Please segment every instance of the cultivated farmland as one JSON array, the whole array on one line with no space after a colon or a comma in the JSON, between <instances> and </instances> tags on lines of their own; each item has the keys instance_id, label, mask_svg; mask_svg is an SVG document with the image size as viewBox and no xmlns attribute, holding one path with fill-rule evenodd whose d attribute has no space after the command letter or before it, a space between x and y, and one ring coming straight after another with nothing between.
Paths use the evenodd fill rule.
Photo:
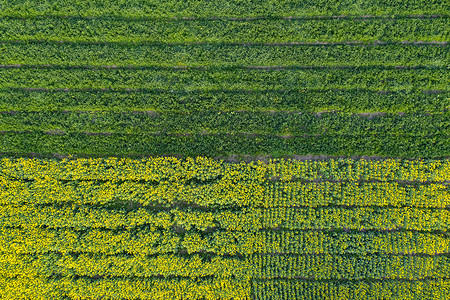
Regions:
<instances>
[{"instance_id":1,"label":"cultivated farmland","mask_svg":"<svg viewBox=\"0 0 450 300\"><path fill-rule=\"evenodd\" d=\"M0 0L0 299L447 299L450 294L450 148L449 5L444 1L296 1L226 1L122 0L118 1Z\"/></svg>"}]
</instances>

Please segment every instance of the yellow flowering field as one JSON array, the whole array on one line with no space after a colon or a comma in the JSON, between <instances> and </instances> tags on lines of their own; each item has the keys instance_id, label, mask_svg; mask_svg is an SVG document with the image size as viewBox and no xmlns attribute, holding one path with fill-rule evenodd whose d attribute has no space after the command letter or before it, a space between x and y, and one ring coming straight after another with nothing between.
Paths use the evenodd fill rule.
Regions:
<instances>
[{"instance_id":1,"label":"yellow flowering field","mask_svg":"<svg viewBox=\"0 0 450 300\"><path fill-rule=\"evenodd\" d=\"M232 163L202 157L182 159L171 157L157 157L144 159L116 158L80 159L6 158L0 159L0 297L8 299L203 299L444 299L450 292L450 235L450 160L357 159L295 160L276 159L268 162Z\"/></svg>"}]
</instances>

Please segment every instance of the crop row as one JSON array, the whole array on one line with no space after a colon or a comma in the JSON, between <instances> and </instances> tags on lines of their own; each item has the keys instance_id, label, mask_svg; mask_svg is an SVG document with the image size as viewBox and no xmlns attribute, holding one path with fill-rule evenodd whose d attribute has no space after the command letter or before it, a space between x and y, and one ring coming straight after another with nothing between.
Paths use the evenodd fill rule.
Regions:
<instances>
[{"instance_id":1,"label":"crop row","mask_svg":"<svg viewBox=\"0 0 450 300\"><path fill-rule=\"evenodd\" d=\"M21 179L31 180L40 179L74 180L133 181L177 182L182 183L194 179L201 181L209 181L219 179L226 181L236 182L241 180L261 182L278 177L281 181L302 180L310 180L354 181L361 180L423 182L431 181L438 182L445 182L449 180L450 172L450 159L435 160L369 159L354 159L344 158L321 160L298 160L270 159L267 164L261 161L246 163L228 163L210 158L202 157L181 159L174 157L154 157L138 159L110 157L108 158L86 158L57 160L53 159L21 158L0 158L0 172L3 176Z\"/></svg>"},{"instance_id":2,"label":"crop row","mask_svg":"<svg viewBox=\"0 0 450 300\"><path fill-rule=\"evenodd\" d=\"M291 137L287 136L261 135L248 133L194 134L115 134L107 133L103 134L81 133L39 132L9 132L0 132L0 152L15 155L23 155L33 153L48 155L58 154L63 155L132 156L141 157L145 155L179 155L183 157L203 156L216 157L235 155L249 155L253 156L270 154L274 157L280 157L292 155L365 156L397 157L406 158L437 158L450 156L450 137L446 135L433 135L425 137L409 136L401 136L386 134L376 136L363 134L340 135L300 136Z\"/></svg>"},{"instance_id":3,"label":"crop row","mask_svg":"<svg viewBox=\"0 0 450 300\"><path fill-rule=\"evenodd\" d=\"M386 280L375 282L356 282L352 281L342 282L320 282L296 280L278 280L258 281L253 281L253 299L260 300L310 299L350 300L361 299L367 300L390 299L408 300L419 299L445 299L450 292L450 280L402 281L392 281Z\"/></svg>"},{"instance_id":4,"label":"crop row","mask_svg":"<svg viewBox=\"0 0 450 300\"><path fill-rule=\"evenodd\" d=\"M63 255L51 253L44 255L28 255L4 254L0 256L0 273L2 277L29 276L71 276L137 277L185 277L196 278L208 276L218 278L262 279L281 278L305 278L313 280L330 279L423 279L448 277L450 270L450 259L445 256L398 256L392 255L362 256L334 256L330 255L296 256L276 256L254 255L245 259L227 258L220 256L215 256L210 259L203 259L198 255L187 257L172 255L161 255L149 257L136 255L118 255L112 256L97 254Z\"/></svg>"},{"instance_id":5,"label":"crop row","mask_svg":"<svg viewBox=\"0 0 450 300\"><path fill-rule=\"evenodd\" d=\"M49 253L42 255L28 255L4 254L0 256L0 275L4 277L25 276L71 276L138 277L154 277L158 276L169 277L188 277L193 278L211 276L218 278L237 277L242 279L252 276L250 262L236 258L227 258L220 256L214 256L209 260L205 260L198 255L187 257L172 255L160 255L148 257L141 255L122 255L82 254L75 256ZM420 257L431 264L438 263L446 264L444 256ZM387 263L391 257L386 258ZM431 266L429 272L434 270ZM428 271L424 269L422 273Z\"/></svg>"},{"instance_id":6,"label":"crop row","mask_svg":"<svg viewBox=\"0 0 450 300\"><path fill-rule=\"evenodd\" d=\"M263 111L292 111L315 112L335 110L349 112L404 112L439 112L450 108L450 98L446 92L442 91L412 92L404 90L397 92L388 91L350 90L329 90L316 91L308 89L293 91L283 91L255 90L251 91L235 90L192 91L174 90L157 91L145 90L136 91L116 90L95 90L89 89L84 91L70 90L32 90L25 89L0 89L0 111L43 111L47 110L110 111L169 111L178 112L210 110L215 110L224 112L245 110L258 112Z\"/></svg>"},{"instance_id":7,"label":"crop row","mask_svg":"<svg viewBox=\"0 0 450 300\"><path fill-rule=\"evenodd\" d=\"M0 206L0 223L4 226L29 228L34 227L42 227L59 228L68 227L77 229L96 228L133 228L137 226L148 225L160 228L169 229L175 226L189 230L193 228L200 230L206 230L210 228L234 231L258 231L263 229L312 230L316 229L325 230L335 229L358 230L393 230L399 228L407 230L432 231L447 231L450 226L450 212L446 210L434 210L411 208L298 208L279 208L263 209L247 208L237 211L220 211L211 212L173 209L169 211L154 212L141 208L128 212L123 208L117 211L103 208L92 208L88 206L74 206L70 207L25 205L20 207L10 206Z\"/></svg>"},{"instance_id":8,"label":"crop row","mask_svg":"<svg viewBox=\"0 0 450 300\"><path fill-rule=\"evenodd\" d=\"M40 65L44 64L70 66L81 66L85 65L94 66L164 66L168 67L177 66L359 66L417 66L421 65L432 66L444 66L449 46L393 44L372 46L338 45L299 45L281 46L214 44L173 45L165 44L136 45L96 44L56 43L14 43L0 43L0 60L2 65Z\"/></svg>"},{"instance_id":9,"label":"crop row","mask_svg":"<svg viewBox=\"0 0 450 300\"><path fill-rule=\"evenodd\" d=\"M445 113L430 115L429 113L401 115L397 114L377 115L368 117L363 115L352 115L337 113L326 113L322 114L274 112L274 113L202 111L201 112L179 113L139 113L107 112L24 112L0 113L0 131L21 131L36 130L40 131L61 130L65 132L99 132L144 134L165 132L170 133L199 133L203 132L214 133L240 132L279 135L349 135L356 134L381 135L387 133L394 135L428 136L438 134L450 135L450 113Z\"/></svg>"},{"instance_id":10,"label":"crop row","mask_svg":"<svg viewBox=\"0 0 450 300\"><path fill-rule=\"evenodd\" d=\"M290 19L272 20L268 19L246 20L225 20L221 19L209 20L157 20L153 21L129 19L67 18L22 19L5 17L0 19L0 31L2 35L1 41L34 41L38 40L51 41L83 42L154 43L276 43L303 42L311 43L320 42L335 42L358 41L368 43L378 41L398 42L407 41L422 41L426 42L437 41L445 41L449 33L447 18L430 19L426 18L402 19L332 19L306 20Z\"/></svg>"},{"instance_id":11,"label":"crop row","mask_svg":"<svg viewBox=\"0 0 450 300\"><path fill-rule=\"evenodd\" d=\"M123 253L153 255L153 254L210 252L219 255L249 255L258 253L293 254L372 254L376 253L385 254L427 254L432 255L450 252L450 239L445 234L416 232L408 231L348 232L296 231L276 231L242 232L220 231L205 235L192 231L178 234L171 231L159 231L154 228L135 230L130 229L117 231L94 229L83 231L78 231L70 229L57 229L31 228L27 229L13 228L0 228L0 252L23 254L35 254L52 252L67 253L87 252L92 253L115 254Z\"/></svg>"},{"instance_id":12,"label":"crop row","mask_svg":"<svg viewBox=\"0 0 450 300\"><path fill-rule=\"evenodd\" d=\"M0 21L1 41L33 41L40 40L45 41L92 42L147 43L151 42L164 43L269 43L304 42L312 43L319 42L337 42L358 41L368 43L378 41L398 42L407 41L441 42L446 40L449 33L447 17L431 19L427 18L373 19L319 19L315 20L301 19L279 19L233 20L218 19L208 20L201 19L191 20L159 20L149 21L144 19L78 18L66 18L56 17L27 19L3 17Z\"/></svg>"},{"instance_id":13,"label":"crop row","mask_svg":"<svg viewBox=\"0 0 450 300\"><path fill-rule=\"evenodd\" d=\"M62 204L89 205L126 206L128 202L146 206L167 206L185 203L203 206L218 207L242 207L246 206L257 207L307 207L330 206L363 206L437 208L448 208L450 204L450 193L447 186L442 184L430 184L417 186L400 184L396 182L365 182L361 183L351 182L273 182L261 184L253 182L240 181L234 182L228 179L217 179L207 184L200 183L196 184L162 183L156 185L145 183L129 181L121 182L72 181L64 182L48 178L31 181L23 181L0 178L0 204L4 205L29 203L33 205L46 204Z\"/></svg>"},{"instance_id":14,"label":"crop row","mask_svg":"<svg viewBox=\"0 0 450 300\"><path fill-rule=\"evenodd\" d=\"M135 278L131 279L115 278L108 278L92 279L82 278L74 279L70 278L52 279L44 277L18 277L16 278L0 278L0 296L4 298L45 300L63 298L80 299L104 297L109 298L138 299L155 299L159 300L174 299L223 299L246 300L250 299L265 300L284 300L293 297L297 299L329 299L333 300L368 299L400 299L404 300L421 299L444 299L450 292L450 280L405 281L389 280L376 282L358 281L345 281L321 282L298 280L281 280L253 281L253 284L248 281L224 279L212 279L200 281L195 281L191 279L147 279Z\"/></svg>"},{"instance_id":15,"label":"crop row","mask_svg":"<svg viewBox=\"0 0 450 300\"><path fill-rule=\"evenodd\" d=\"M395 206L441 208L449 207L450 195L445 185L436 184L412 186L406 185L400 185L394 182L390 183L374 182L376 183L332 183L328 182L318 183L291 182L287 183L275 182L274 184L267 187L264 194L264 202L261 206L268 207L274 207L305 206L310 207L334 205L343 206Z\"/></svg>"},{"instance_id":16,"label":"crop row","mask_svg":"<svg viewBox=\"0 0 450 300\"><path fill-rule=\"evenodd\" d=\"M317 256L270 256L252 255L246 262L252 268L251 277L257 279L286 278L305 278L317 280L324 279L406 279L414 280L414 279L437 278L448 278L450 273L450 258L443 256L439 256L431 257L379 255L369 256L364 255L347 257L341 256L321 255Z\"/></svg>"},{"instance_id":17,"label":"crop row","mask_svg":"<svg viewBox=\"0 0 450 300\"><path fill-rule=\"evenodd\" d=\"M3 299L18 299L22 300L33 299L39 300L56 299L95 299L103 297L107 299L119 298L120 299L149 299L156 300L179 299L214 299L247 300L251 299L251 286L250 281L225 279L210 279L198 280L182 278L167 279L149 278L76 278L64 277L60 278L36 277L24 277L20 276L15 278L10 278L0 277L0 297Z\"/></svg>"},{"instance_id":18,"label":"crop row","mask_svg":"<svg viewBox=\"0 0 450 300\"><path fill-rule=\"evenodd\" d=\"M279 90L300 91L310 89L326 90L337 89L362 89L400 91L405 90L436 90L449 91L450 74L443 68L394 69L390 68L354 68L312 69L294 68L279 70L268 70L237 68L189 69L160 68L144 69L96 69L77 68L73 69L44 67L42 68L8 68L0 69L0 76L2 80L0 88L12 88L81 89L85 88L102 89L156 89L198 91L208 91L225 89L236 90Z\"/></svg>"},{"instance_id":19,"label":"crop row","mask_svg":"<svg viewBox=\"0 0 450 300\"><path fill-rule=\"evenodd\" d=\"M449 14L444 1L435 1L431 2L424 0L405 1L399 0L384 1L380 0L375 1L365 0L361 1L356 5L352 0L317 2L299 2L294 0L274 1L266 1L260 0L248 2L226 0L219 3L212 3L206 0L201 0L181 2L174 0L145 1L141 0L126 1L124 0L111 2L103 0L68 2L63 2L56 0L47 0L36 3L31 3L18 0L1 0L0 4L2 8L0 16L12 16L29 17L55 15L62 16L105 17L113 16L127 18L163 18L186 17L242 17L281 16L285 17L300 16L367 15L398 15L405 16L422 14L426 15Z\"/></svg>"}]
</instances>

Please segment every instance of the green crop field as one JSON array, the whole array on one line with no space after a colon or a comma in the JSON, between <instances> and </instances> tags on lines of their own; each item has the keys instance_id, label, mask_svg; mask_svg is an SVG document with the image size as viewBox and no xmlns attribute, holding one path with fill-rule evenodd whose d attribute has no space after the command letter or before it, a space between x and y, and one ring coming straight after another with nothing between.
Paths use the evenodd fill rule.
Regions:
<instances>
[{"instance_id":1,"label":"green crop field","mask_svg":"<svg viewBox=\"0 0 450 300\"><path fill-rule=\"evenodd\" d=\"M310 1L288 0L185 0L92 0L0 0L0 300L121 299L199 300L396 299L445 300L450 298L450 4L442 0L326 0Z\"/></svg>"}]
</instances>

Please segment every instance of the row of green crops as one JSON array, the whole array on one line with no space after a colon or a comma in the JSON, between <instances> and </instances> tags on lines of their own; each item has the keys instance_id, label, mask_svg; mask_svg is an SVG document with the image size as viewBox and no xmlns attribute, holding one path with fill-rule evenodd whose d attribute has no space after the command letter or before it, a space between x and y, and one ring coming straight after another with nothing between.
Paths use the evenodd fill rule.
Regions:
<instances>
[{"instance_id":1,"label":"row of green crops","mask_svg":"<svg viewBox=\"0 0 450 300\"><path fill-rule=\"evenodd\" d=\"M61 130L65 132L100 132L139 134L159 133L163 132L172 133L199 133L203 132L214 133L251 133L277 135L350 135L382 135L386 133L393 135L424 137L437 134L450 135L450 114L447 112L433 115L421 113L413 114L350 115L334 113L310 114L306 113L268 112L264 113L252 112L231 112L209 111L204 110L200 112L175 112L171 113L139 112L129 113L111 112L22 112L0 113L0 131L22 131L35 130L40 131Z\"/></svg>"},{"instance_id":2,"label":"row of green crops","mask_svg":"<svg viewBox=\"0 0 450 300\"><path fill-rule=\"evenodd\" d=\"M185 91L181 90L141 90L137 91L88 89L84 90L62 89L58 90L32 89L2 89L0 93L0 111L111 111L116 112L145 111L168 112L186 112L206 110L227 112L234 111L275 111L320 112L333 110L358 113L373 112L432 113L441 112L450 108L450 98L448 93L444 91L373 91L360 89L354 90L310 90L306 89L295 91L246 90Z\"/></svg>"},{"instance_id":3,"label":"row of green crops","mask_svg":"<svg viewBox=\"0 0 450 300\"><path fill-rule=\"evenodd\" d=\"M422 157L427 158L433 158L446 157L450 155L450 137L446 135L415 136L407 135L400 136L391 134L369 135L365 133L346 135L324 134L315 136L286 136L260 135L252 133L187 134L130 134L108 133L101 134L89 133L66 133L58 131L42 132L38 131L28 132L18 132L10 131L0 133L0 153L23 154L40 153L45 155L60 154L118 156L169 155L194 156L203 155L211 157L237 155L265 155L270 154L274 157L279 157L293 155L307 155L311 154L335 156L380 156L410 158Z\"/></svg>"},{"instance_id":4,"label":"row of green crops","mask_svg":"<svg viewBox=\"0 0 450 300\"><path fill-rule=\"evenodd\" d=\"M0 68L0 88L14 88L81 89L85 88L100 89L151 89L197 91L226 90L267 90L298 91L310 89L319 90L342 89L359 89L399 91L406 90L414 91L419 90L436 90L449 91L450 76L445 67L430 67L404 68L400 69L388 67L332 68L314 68L292 67L281 69L270 69L266 70L236 67L222 68L221 67L204 69L200 68L166 68L162 67L140 68L94 68L32 67L20 68Z\"/></svg>"},{"instance_id":5,"label":"row of green crops","mask_svg":"<svg viewBox=\"0 0 450 300\"><path fill-rule=\"evenodd\" d=\"M213 3L207 0L191 0L182 2L174 0L154 0L150 1L140 0L121 0L112 2L104 0L84 1L46 0L35 3L24 0L1 0L0 5L0 16L12 16L29 17L55 15L62 16L107 17L115 16L127 18L162 18L185 17L227 17L292 16L304 16L363 15L400 15L404 16L424 14L425 15L448 14L448 5L443 1L409 0L411 1L393 0L388 1L382 0L371 1L366 0L355 2L350 0L338 1L327 1L301 2L293 0L274 0L240 1L226 0L219 3Z\"/></svg>"},{"instance_id":6,"label":"row of green crops","mask_svg":"<svg viewBox=\"0 0 450 300\"><path fill-rule=\"evenodd\" d=\"M276 43L303 42L309 43L324 42L328 43L356 41L370 43L378 41L391 42L415 41L430 42L445 42L449 35L448 19L444 17L436 18L417 18L349 19L320 19L316 20L302 19L282 19L226 20L222 19L206 20L156 20L152 21L131 19L132 20L88 18L62 18L58 17L30 19L3 17L0 20L0 31L1 41L34 41L38 40L58 42L62 41L79 42L88 42L147 43L151 42L164 43Z\"/></svg>"},{"instance_id":7,"label":"row of green crops","mask_svg":"<svg viewBox=\"0 0 450 300\"><path fill-rule=\"evenodd\" d=\"M10 43L0 43L0 61L2 65L39 65L44 64L68 66L81 66L85 65L98 66L191 66L353 66L357 67L366 66L428 66L432 67L445 66L448 59L448 45L430 44L389 44L368 46L356 45L290 45L282 46L250 45L246 46L229 44L198 44L186 45L152 44L144 45L98 44L17 42Z\"/></svg>"}]
</instances>

